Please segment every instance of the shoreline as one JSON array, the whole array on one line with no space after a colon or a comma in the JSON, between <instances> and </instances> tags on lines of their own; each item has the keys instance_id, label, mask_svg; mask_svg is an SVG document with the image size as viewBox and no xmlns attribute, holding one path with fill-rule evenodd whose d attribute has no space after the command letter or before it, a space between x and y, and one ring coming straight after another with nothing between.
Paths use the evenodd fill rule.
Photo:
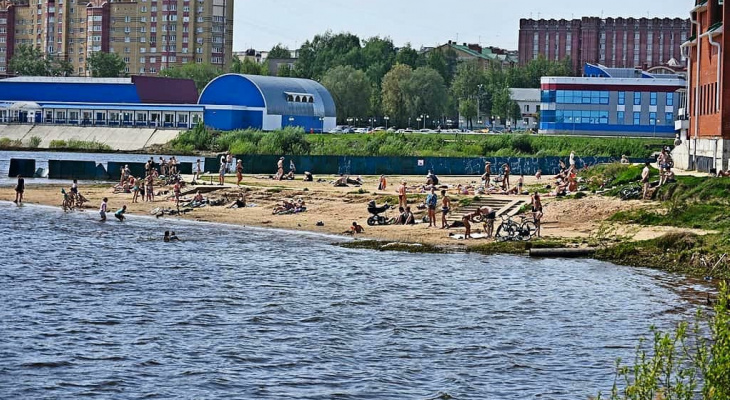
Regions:
<instances>
[{"instance_id":1,"label":"shoreline","mask_svg":"<svg viewBox=\"0 0 730 400\"><path fill-rule=\"evenodd\" d=\"M699 275L691 269L662 268L646 257L625 257L625 252L619 257L601 249L655 239L669 232L684 232L689 230L669 227L650 227L608 222L609 218L618 211L635 210L653 206L654 202L626 201L595 195L589 195L580 199L544 197L545 213L542 238L525 242L499 242L489 239L456 240L448 235L463 233L463 228L440 229L430 228L424 223L408 226L397 225L369 226L364 222L368 218L367 202L374 199L379 205L385 202L397 205L396 186L390 186L384 191L375 190L379 177L363 177L365 183L360 187L335 187L328 182L276 181L263 176L245 175L240 189L227 177L226 186L201 185L197 187L213 191L204 197L225 200L226 206L235 200L240 192L246 194L247 203L257 206L237 209L208 206L180 215L163 217L181 221L208 222L263 229L281 229L283 234L299 232L323 235L345 247L378 250L391 250L441 253L452 252L474 252L482 254L524 254L531 248L595 248L599 250L590 258L622 264ZM97 211L102 197L109 197L109 210L113 211L127 204L129 215L153 218L150 211L156 208L175 208L175 202L156 197L154 202L131 203L132 194L124 193L113 194L113 183L99 184L81 184L78 190L91 201L84 206L85 211ZM62 197L59 189L69 186L66 182L34 184L28 179L24 203L60 208ZM308 210L299 214L273 215L271 209L285 199L303 199ZM469 184L479 178L470 176L451 177L446 175L440 179L450 185ZM453 205L475 198L475 194L457 195L453 189L448 193ZM12 202L15 194L12 187L0 187L0 200ZM482 198L529 201L529 196L481 195ZM366 227L364 234L346 235L353 220ZM389 182L409 181L418 183L423 177L407 176L403 177L389 177ZM424 193L410 193L409 206L414 206L423 201ZM525 176L525 188L531 189L541 185L532 177ZM418 221L425 214L425 210L413 210ZM158 186L155 191L172 192L172 187ZM483 229L476 223L472 231L477 234ZM397 215L397 209L384 214L389 217ZM439 227L441 215L439 211L436 215ZM197 186L188 185L183 191ZM549 183L550 179L545 177L543 183ZM697 234L707 233L695 229Z\"/></svg>"}]
</instances>

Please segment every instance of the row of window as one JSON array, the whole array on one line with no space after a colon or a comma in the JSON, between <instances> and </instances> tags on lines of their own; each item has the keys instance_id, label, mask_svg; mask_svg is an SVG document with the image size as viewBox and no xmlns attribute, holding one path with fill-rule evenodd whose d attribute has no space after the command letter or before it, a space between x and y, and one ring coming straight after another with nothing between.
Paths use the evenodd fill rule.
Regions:
<instances>
[{"instance_id":1,"label":"row of window","mask_svg":"<svg viewBox=\"0 0 730 400\"><path fill-rule=\"evenodd\" d=\"M543 111L542 116L542 121L549 123L586 124L609 124L609 111L583 110L557 110L555 111ZM616 125L641 125L642 112L633 112L633 118L630 124L626 122L626 112L619 110L616 114ZM674 122L674 114L671 112L664 113L664 120L659 119L656 112L649 112L649 125L672 125Z\"/></svg>"},{"instance_id":2,"label":"row of window","mask_svg":"<svg viewBox=\"0 0 730 400\"><path fill-rule=\"evenodd\" d=\"M569 104L592 104L609 105L609 91L551 90L543 90L541 93L541 102L546 103ZM674 101L675 93L671 92L664 93L666 106L674 106ZM658 103L659 93L655 92L649 92L649 104L655 107ZM633 92L633 105L641 105L643 92ZM626 105L626 91L617 92L618 100L618 105Z\"/></svg>"}]
</instances>

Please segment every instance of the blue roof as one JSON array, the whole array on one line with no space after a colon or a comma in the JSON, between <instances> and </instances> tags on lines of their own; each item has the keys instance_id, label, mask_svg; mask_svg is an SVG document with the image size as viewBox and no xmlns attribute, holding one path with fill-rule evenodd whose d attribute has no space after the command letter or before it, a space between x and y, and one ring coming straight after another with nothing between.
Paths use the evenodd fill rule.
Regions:
<instances>
[{"instance_id":1,"label":"blue roof","mask_svg":"<svg viewBox=\"0 0 730 400\"><path fill-rule=\"evenodd\" d=\"M274 115L313 116L336 117L336 109L334 101L327 89L318 82L306 79L235 74L227 74L218 77L209 83L203 91L199 99L198 104L215 105L226 105L256 108L266 108L267 114ZM313 102L297 101L289 101L288 97L295 98L298 97L311 97Z\"/></svg>"}]
</instances>

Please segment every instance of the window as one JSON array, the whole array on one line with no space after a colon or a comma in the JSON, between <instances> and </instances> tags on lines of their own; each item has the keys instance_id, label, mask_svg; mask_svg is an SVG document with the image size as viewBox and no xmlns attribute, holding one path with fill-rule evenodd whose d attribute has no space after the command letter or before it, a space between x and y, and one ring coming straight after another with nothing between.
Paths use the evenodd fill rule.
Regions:
<instances>
[{"instance_id":1,"label":"window","mask_svg":"<svg viewBox=\"0 0 730 400\"><path fill-rule=\"evenodd\" d=\"M657 116L656 112L650 112L649 115L649 124L652 125L656 125L657 123L656 116Z\"/></svg>"},{"instance_id":2,"label":"window","mask_svg":"<svg viewBox=\"0 0 730 400\"><path fill-rule=\"evenodd\" d=\"M625 112L624 111L621 111L617 112L617 124L622 125L624 124L625 114Z\"/></svg>"},{"instance_id":3,"label":"window","mask_svg":"<svg viewBox=\"0 0 730 400\"><path fill-rule=\"evenodd\" d=\"M666 93L666 106L673 106L674 104L674 93L670 92L668 93Z\"/></svg>"},{"instance_id":4,"label":"window","mask_svg":"<svg viewBox=\"0 0 730 400\"><path fill-rule=\"evenodd\" d=\"M529 109L530 107L529 105L525 105L524 107L524 111L525 113L529 113Z\"/></svg>"},{"instance_id":5,"label":"window","mask_svg":"<svg viewBox=\"0 0 730 400\"><path fill-rule=\"evenodd\" d=\"M665 124L672 124L674 121L674 116L672 112L666 112L665 115Z\"/></svg>"},{"instance_id":6,"label":"window","mask_svg":"<svg viewBox=\"0 0 730 400\"><path fill-rule=\"evenodd\" d=\"M625 105L625 92L618 92L618 105Z\"/></svg>"},{"instance_id":7,"label":"window","mask_svg":"<svg viewBox=\"0 0 730 400\"><path fill-rule=\"evenodd\" d=\"M657 93L655 92L651 92L650 95L650 105L652 106L656 106L657 104Z\"/></svg>"},{"instance_id":8,"label":"window","mask_svg":"<svg viewBox=\"0 0 730 400\"><path fill-rule=\"evenodd\" d=\"M639 112L634 112L633 115L633 125L640 125L641 113Z\"/></svg>"},{"instance_id":9,"label":"window","mask_svg":"<svg viewBox=\"0 0 730 400\"><path fill-rule=\"evenodd\" d=\"M634 92L634 100L633 104L636 105L641 105L641 92Z\"/></svg>"}]
</instances>

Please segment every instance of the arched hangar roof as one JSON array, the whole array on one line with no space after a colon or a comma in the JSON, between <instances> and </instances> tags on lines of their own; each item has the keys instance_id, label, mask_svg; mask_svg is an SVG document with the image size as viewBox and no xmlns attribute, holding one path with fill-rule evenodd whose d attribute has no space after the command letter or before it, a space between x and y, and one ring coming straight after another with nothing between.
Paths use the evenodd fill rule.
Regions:
<instances>
[{"instance_id":1,"label":"arched hangar roof","mask_svg":"<svg viewBox=\"0 0 730 400\"><path fill-rule=\"evenodd\" d=\"M198 103L204 105L259 107L266 108L267 114L278 115L313 116L326 117L336 117L336 110L334 100L326 88L316 81L306 79L237 74L226 74L216 78L207 85L201 94Z\"/></svg>"}]
</instances>

